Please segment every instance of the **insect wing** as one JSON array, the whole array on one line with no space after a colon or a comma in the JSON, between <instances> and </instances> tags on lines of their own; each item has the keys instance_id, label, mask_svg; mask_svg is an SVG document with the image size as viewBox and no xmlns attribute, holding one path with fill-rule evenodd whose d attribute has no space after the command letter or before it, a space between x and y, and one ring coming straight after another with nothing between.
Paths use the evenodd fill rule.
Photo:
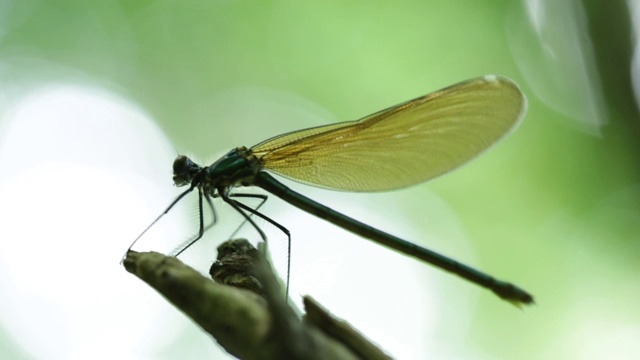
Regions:
<instances>
[{"instance_id":1,"label":"insect wing","mask_svg":"<svg viewBox=\"0 0 640 360\"><path fill-rule=\"evenodd\" d=\"M356 121L346 122L297 131L278 136L254 146L251 150L262 162L264 168L273 172L296 181L319 187L337 190L360 192L385 191L404 187L423 182L459 167L483 152L515 128L526 111L526 99L514 82L504 77L490 75L459 83L435 92L386 109Z\"/></svg>"}]
</instances>

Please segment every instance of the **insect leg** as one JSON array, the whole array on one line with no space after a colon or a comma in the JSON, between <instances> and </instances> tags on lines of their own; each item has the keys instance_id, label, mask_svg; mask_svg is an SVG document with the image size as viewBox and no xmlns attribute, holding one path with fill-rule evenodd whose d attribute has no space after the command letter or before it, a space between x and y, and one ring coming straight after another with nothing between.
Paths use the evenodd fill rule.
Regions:
<instances>
[{"instance_id":1,"label":"insect leg","mask_svg":"<svg viewBox=\"0 0 640 360\"><path fill-rule=\"evenodd\" d=\"M127 250L127 251L123 256L120 262L121 265L128 252L143 235L155 224L166 214L183 198L195 188L192 185L191 187L179 195L161 214L146 228L144 230L131 244Z\"/></svg>"},{"instance_id":2,"label":"insect leg","mask_svg":"<svg viewBox=\"0 0 640 360\"><path fill-rule=\"evenodd\" d=\"M250 215L255 215L270 223L275 226L287 236L288 252L287 265L286 293L288 297L288 293L290 278L290 270L291 262L290 258L291 250L291 239L289 230L285 227L274 220L256 210L267 200L267 196L258 194L247 194L243 193L226 195L222 195L225 192L220 192L223 200L229 204L241 214L258 232L265 243L268 243L266 236L264 233L251 218ZM237 197L259 198L263 201L254 209L234 199L229 198L232 196ZM245 210L251 214L246 214L244 210Z\"/></svg>"},{"instance_id":3,"label":"insect leg","mask_svg":"<svg viewBox=\"0 0 640 360\"><path fill-rule=\"evenodd\" d=\"M263 204L265 203L268 198L268 196L260 194L238 193L232 193L228 195L231 197L255 198L260 199L260 203L255 207L254 206L253 210L258 211ZM235 237L236 235L246 223L247 221L245 218L240 225L236 228L229 238L231 239Z\"/></svg>"},{"instance_id":4,"label":"insect leg","mask_svg":"<svg viewBox=\"0 0 640 360\"><path fill-rule=\"evenodd\" d=\"M212 227L216 223L217 219L216 213L209 195L205 192L204 194L201 189L198 187L199 205L199 230L197 236L194 238L185 242L172 251L169 255L177 257L179 255L196 242L201 239L205 231ZM211 223L205 227L204 225L203 196L211 210L213 215L213 219Z\"/></svg>"}]
</instances>

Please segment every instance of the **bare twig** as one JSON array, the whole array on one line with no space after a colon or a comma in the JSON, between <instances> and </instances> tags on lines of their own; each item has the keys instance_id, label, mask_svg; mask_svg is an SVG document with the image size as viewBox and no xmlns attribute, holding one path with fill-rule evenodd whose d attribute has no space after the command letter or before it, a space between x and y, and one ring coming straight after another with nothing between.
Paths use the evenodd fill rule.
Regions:
<instances>
[{"instance_id":1,"label":"bare twig","mask_svg":"<svg viewBox=\"0 0 640 360\"><path fill-rule=\"evenodd\" d=\"M225 283L243 286L238 288L213 282L175 258L152 252L146 253L129 252L124 262L125 268L154 288L216 339L218 343L232 355L245 359L388 359L386 355L354 330L332 316L309 298L304 299L309 314L303 322L288 305L280 289L279 283L268 263L256 250L234 240L225 244L229 251L220 251L219 260L211 269L212 275Z\"/></svg>"}]
</instances>

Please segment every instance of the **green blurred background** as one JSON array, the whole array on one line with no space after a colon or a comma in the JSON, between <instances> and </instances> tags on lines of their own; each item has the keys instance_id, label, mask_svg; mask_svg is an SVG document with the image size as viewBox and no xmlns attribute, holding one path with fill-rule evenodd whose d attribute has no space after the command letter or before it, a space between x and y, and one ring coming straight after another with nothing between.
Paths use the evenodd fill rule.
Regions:
<instances>
[{"instance_id":1,"label":"green blurred background","mask_svg":"<svg viewBox=\"0 0 640 360\"><path fill-rule=\"evenodd\" d=\"M0 183L3 202L2 223L27 224L2 234L3 312L0 328L0 351L4 358L81 358L93 349L98 356L106 347L122 358L212 358L217 346L188 323L169 335L140 334L128 343L110 338L99 323L82 325L93 346L82 353L72 331L64 330L67 295L75 300L83 298L68 292L96 279L83 267L82 283L75 279L77 268L58 277L56 267L88 251L102 253L105 245L83 232L84 248L63 245L78 220L76 211L95 215L95 232L122 227L120 212L134 205L100 203L95 197L121 186L133 197L143 185L130 185L128 178L145 183L170 183L170 165L177 150L211 160L235 146L253 144L282 132L359 117L471 77L494 73L515 79L529 99L529 111L522 125L503 143L465 168L421 186L386 196L312 193L331 206L340 196L356 208L354 216L377 213L375 225L402 235L516 283L534 294L538 305L520 311L436 269L417 267L445 284L434 317L422 318L418 309L407 308L407 321L434 325L407 343L402 332L365 333L399 358L529 359L630 359L640 353L640 282L638 278L640 251L640 125L634 88L639 68L634 55L638 25L638 1L498 1L494 0L374 2L222 1L0 1ZM127 133L128 122L119 122L117 111L99 125L88 109L62 109L81 118L78 123L59 123L55 111L40 111L33 122L18 122L27 110L25 97L71 85L76 94L111 97L142 114L150 125L129 124L135 130L149 125L157 132ZM327 291L328 302L361 295L352 305L344 305L338 315L359 325L370 321L385 329L381 314L399 311L394 299L411 295L395 292L381 305L367 305L367 299L389 290L375 283L349 287L355 292ZM120 273L118 280L97 286L123 303L87 304L83 318L132 311L125 321L112 324L114 334L138 320L135 297L119 285L126 280L133 289L145 286ZM144 216L119 236L108 261L112 273L125 271L116 265L119 254L149 219ZM69 172L28 172L38 164L72 164L81 162L98 175L70 176ZM30 251L40 252L41 246L66 249L60 257L40 253L52 264L34 261ZM299 231L294 232L294 265L313 261L313 255L295 252L296 243L309 240ZM42 238L33 234L47 217L64 226ZM41 286L66 289L55 299L28 297ZM150 316L155 328L172 328L181 316L174 311L171 320ZM288 227L296 210L285 208L274 217ZM175 192L160 196L149 211L159 213ZM447 227L438 243L430 243L431 225ZM371 318L361 322L350 317L353 308L363 309ZM33 289L20 279L26 268L35 272ZM165 153L154 152L156 138L166 138ZM151 176L141 170L147 165L165 169ZM23 253L12 247L18 240L30 244ZM113 121L124 129L93 132L99 126L109 129ZM447 245L449 234L456 234L461 245ZM21 189L15 187L26 177L34 184ZM407 223L385 220L387 211ZM345 257L365 261L356 250ZM99 186L90 179L113 179ZM425 284L422 295L437 291ZM76 192L82 201L68 205ZM16 195L18 202L9 206L8 197ZM52 211L37 211L47 204L53 206ZM102 134L114 142L101 143Z\"/></svg>"}]
</instances>

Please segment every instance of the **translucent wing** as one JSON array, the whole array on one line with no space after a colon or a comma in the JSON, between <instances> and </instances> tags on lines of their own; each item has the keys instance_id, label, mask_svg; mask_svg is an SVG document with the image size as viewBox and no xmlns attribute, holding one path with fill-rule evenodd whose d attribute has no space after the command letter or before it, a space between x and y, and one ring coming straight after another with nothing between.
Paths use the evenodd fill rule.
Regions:
<instances>
[{"instance_id":1,"label":"translucent wing","mask_svg":"<svg viewBox=\"0 0 640 360\"><path fill-rule=\"evenodd\" d=\"M518 124L526 109L526 99L515 83L504 77L491 75L469 80L375 113L357 121L345 122L297 131L275 137L254 146L251 150L261 161L265 169L299 182L330 189L360 192L383 191L400 188L423 182L447 172L471 160L507 134Z\"/></svg>"}]
</instances>

